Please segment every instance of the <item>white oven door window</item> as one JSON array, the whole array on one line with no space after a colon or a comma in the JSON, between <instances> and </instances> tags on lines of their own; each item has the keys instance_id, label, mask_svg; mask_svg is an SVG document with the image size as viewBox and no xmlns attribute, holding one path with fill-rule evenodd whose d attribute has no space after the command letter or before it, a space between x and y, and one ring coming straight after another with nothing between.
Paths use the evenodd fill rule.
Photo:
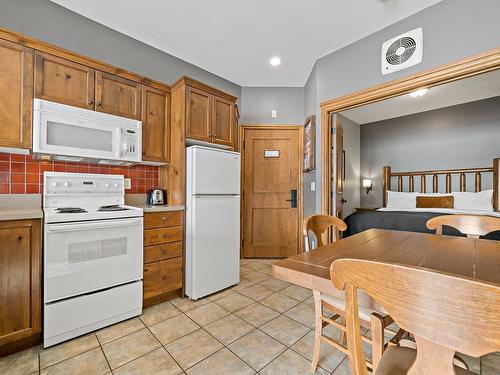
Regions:
<instances>
[{"instance_id":1,"label":"white oven door window","mask_svg":"<svg viewBox=\"0 0 500 375\"><path fill-rule=\"evenodd\" d=\"M51 302L141 279L143 266L143 225L142 218L134 218L71 223L47 224L45 234L45 302Z\"/></svg>"}]
</instances>

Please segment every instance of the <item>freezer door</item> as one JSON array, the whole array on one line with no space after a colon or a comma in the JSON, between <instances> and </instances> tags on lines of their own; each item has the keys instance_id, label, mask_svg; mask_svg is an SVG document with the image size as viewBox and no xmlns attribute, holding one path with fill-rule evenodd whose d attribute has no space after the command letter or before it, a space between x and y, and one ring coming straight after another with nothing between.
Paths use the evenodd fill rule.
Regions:
<instances>
[{"instance_id":1,"label":"freezer door","mask_svg":"<svg viewBox=\"0 0 500 375\"><path fill-rule=\"evenodd\" d=\"M192 174L190 193L194 195L213 194L217 194L221 195L226 194L240 194L240 154L238 153L195 146L189 149L192 154L192 159L188 156L188 168L192 168L187 172ZM193 166L189 165L190 158Z\"/></svg>"},{"instance_id":2,"label":"freezer door","mask_svg":"<svg viewBox=\"0 0 500 375\"><path fill-rule=\"evenodd\" d=\"M240 202L239 196L192 196L188 205L186 225L186 294L194 300L239 283L240 231L240 216L239 212Z\"/></svg>"}]
</instances>

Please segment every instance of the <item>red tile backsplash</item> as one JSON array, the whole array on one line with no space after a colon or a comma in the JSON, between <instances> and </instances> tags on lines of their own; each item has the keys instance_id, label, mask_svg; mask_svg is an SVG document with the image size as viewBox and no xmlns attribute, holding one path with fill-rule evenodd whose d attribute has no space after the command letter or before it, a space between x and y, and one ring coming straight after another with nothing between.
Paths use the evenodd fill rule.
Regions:
<instances>
[{"instance_id":1,"label":"red tile backsplash","mask_svg":"<svg viewBox=\"0 0 500 375\"><path fill-rule=\"evenodd\" d=\"M131 189L127 189L124 193L131 194L145 194L150 188L158 187L159 183L159 168L155 166L139 165L128 167L121 167L102 165L87 163L53 162L43 161L33 159L31 155L23 155L4 153L0 153L0 194L22 194L43 193L43 171L50 171L85 173L120 174L131 179Z\"/></svg>"}]
</instances>

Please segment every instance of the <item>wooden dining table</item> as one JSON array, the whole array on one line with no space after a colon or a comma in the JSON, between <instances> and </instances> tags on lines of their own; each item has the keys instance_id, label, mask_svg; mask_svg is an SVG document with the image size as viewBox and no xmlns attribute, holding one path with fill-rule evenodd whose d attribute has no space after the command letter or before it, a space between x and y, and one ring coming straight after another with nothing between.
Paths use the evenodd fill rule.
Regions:
<instances>
[{"instance_id":1,"label":"wooden dining table","mask_svg":"<svg viewBox=\"0 0 500 375\"><path fill-rule=\"evenodd\" d=\"M278 261L273 266L273 276L303 287L330 295L343 298L343 292L335 288L330 278L330 267L333 261L344 258L374 260L422 268L463 278L471 279L481 283L489 284L498 288L500 293L500 241L402 231L375 229L371 229L307 252ZM358 295L360 305L367 306L377 311L384 312L369 296L360 291Z\"/></svg>"}]
</instances>

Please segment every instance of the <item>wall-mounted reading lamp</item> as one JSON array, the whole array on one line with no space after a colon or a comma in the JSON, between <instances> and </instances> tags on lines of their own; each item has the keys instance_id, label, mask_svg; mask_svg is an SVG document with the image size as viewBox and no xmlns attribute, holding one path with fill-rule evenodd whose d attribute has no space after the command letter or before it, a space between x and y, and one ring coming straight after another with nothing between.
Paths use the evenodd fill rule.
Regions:
<instances>
[{"instance_id":1,"label":"wall-mounted reading lamp","mask_svg":"<svg viewBox=\"0 0 500 375\"><path fill-rule=\"evenodd\" d=\"M372 186L372 180L370 179L363 179L363 188L365 189L367 194L371 191L373 187Z\"/></svg>"}]
</instances>

